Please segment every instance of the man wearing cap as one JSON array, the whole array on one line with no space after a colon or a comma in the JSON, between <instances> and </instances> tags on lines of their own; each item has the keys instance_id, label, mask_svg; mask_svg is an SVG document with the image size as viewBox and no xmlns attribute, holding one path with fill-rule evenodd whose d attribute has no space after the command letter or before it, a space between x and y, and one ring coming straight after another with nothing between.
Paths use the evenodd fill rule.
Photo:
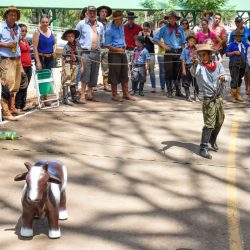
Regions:
<instances>
[{"instance_id":1,"label":"man wearing cap","mask_svg":"<svg viewBox=\"0 0 250 250\"><path fill-rule=\"evenodd\" d=\"M181 18L173 11L166 16L169 23L163 26L153 37L153 41L165 49L164 64L165 62L165 72L166 82L168 93L168 97L172 97L173 85L175 83L176 91L176 96L184 97L181 92L181 88L179 80L181 75L181 63L179 58L183 48L185 47L186 40L184 32L182 27L175 22ZM160 42L162 38L165 42Z\"/></svg>"},{"instance_id":2,"label":"man wearing cap","mask_svg":"<svg viewBox=\"0 0 250 250\"><path fill-rule=\"evenodd\" d=\"M21 38L20 27L16 23L20 18L20 11L15 6L11 6L3 13L3 20L0 26L0 78L2 78L3 84L7 86L10 92L10 96L9 101L3 98L1 102L2 106L3 116L5 120L17 120L11 114L20 114L15 107L15 96L19 89L21 80L21 72L22 68L20 58L21 53L20 51L19 42Z\"/></svg>"},{"instance_id":3,"label":"man wearing cap","mask_svg":"<svg viewBox=\"0 0 250 250\"><path fill-rule=\"evenodd\" d=\"M134 12L128 12L126 17L124 18L127 18L127 22L124 26L125 39L126 45L126 51L128 59L128 62L130 62L132 57L133 53L132 53L136 45L135 46L135 42L134 37L138 35L141 30L142 32L142 28L141 26L136 24L135 21L135 19L139 17L135 16Z\"/></svg>"},{"instance_id":4,"label":"man wearing cap","mask_svg":"<svg viewBox=\"0 0 250 250\"><path fill-rule=\"evenodd\" d=\"M220 13L215 13L212 25L209 26L210 30L214 32L217 37L221 39L220 40L219 42L216 40L213 41L213 47L214 49L219 51L222 57L224 53L223 50L223 45L227 46L226 45L227 41L227 37L225 28L221 25L221 17L222 17Z\"/></svg>"},{"instance_id":5,"label":"man wearing cap","mask_svg":"<svg viewBox=\"0 0 250 250\"><path fill-rule=\"evenodd\" d=\"M96 16L97 18L97 11L96 7L92 6L88 6L86 14L86 18L82 20L77 24L76 29L80 32L79 41L82 50L82 54L84 65L84 71L81 77L82 85L82 90L80 99L79 103L86 104L85 93L86 87L88 84L88 91L87 100L92 101L97 101L93 96L93 88L97 86L97 82L98 78L100 61L100 50L103 45L104 41L104 30L103 26L101 22L97 21Z\"/></svg>"},{"instance_id":6,"label":"man wearing cap","mask_svg":"<svg viewBox=\"0 0 250 250\"><path fill-rule=\"evenodd\" d=\"M128 80L129 82L128 73L128 63L125 51L126 46L125 39L123 21L123 13L120 11L114 11L112 15L113 20L111 24L105 33L105 45L109 50L108 58L109 66L109 83L111 84L112 92L112 100L117 101L117 102L122 101L121 97L118 95L117 86L120 82L122 86L123 95L123 99L130 100L137 100L129 94L128 89Z\"/></svg>"},{"instance_id":7,"label":"man wearing cap","mask_svg":"<svg viewBox=\"0 0 250 250\"><path fill-rule=\"evenodd\" d=\"M101 52L101 64L103 79L104 90L108 92L111 92L111 88L109 83L108 80L108 50L107 48L103 48ZM104 32L106 32L107 29L110 24L110 21L107 20L107 16L108 18L112 13L112 11L110 7L106 6L101 6L97 8L98 21L99 21L103 24L104 28Z\"/></svg>"}]
</instances>

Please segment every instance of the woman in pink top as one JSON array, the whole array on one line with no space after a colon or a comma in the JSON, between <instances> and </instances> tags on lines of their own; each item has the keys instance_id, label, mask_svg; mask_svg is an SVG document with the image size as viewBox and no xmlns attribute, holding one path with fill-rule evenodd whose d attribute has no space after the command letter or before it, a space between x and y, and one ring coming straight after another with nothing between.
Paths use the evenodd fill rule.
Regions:
<instances>
[{"instance_id":1,"label":"woman in pink top","mask_svg":"<svg viewBox=\"0 0 250 250\"><path fill-rule=\"evenodd\" d=\"M196 36L198 40L198 44L203 44L205 40L209 38L218 43L220 42L220 38L217 37L214 32L210 31L209 26L208 28L208 23L209 23L207 19L203 19L201 23L202 27L202 30L197 33L196 32Z\"/></svg>"}]
</instances>

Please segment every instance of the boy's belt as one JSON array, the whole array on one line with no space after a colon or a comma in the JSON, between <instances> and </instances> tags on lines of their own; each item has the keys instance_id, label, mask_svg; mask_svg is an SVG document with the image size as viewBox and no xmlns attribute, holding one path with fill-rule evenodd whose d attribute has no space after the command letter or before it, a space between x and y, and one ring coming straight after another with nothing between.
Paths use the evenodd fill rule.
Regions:
<instances>
[{"instance_id":1,"label":"boy's belt","mask_svg":"<svg viewBox=\"0 0 250 250\"><path fill-rule=\"evenodd\" d=\"M38 53L39 56L46 57L48 58L53 56L53 54L51 53L47 54L43 53Z\"/></svg>"},{"instance_id":2,"label":"boy's belt","mask_svg":"<svg viewBox=\"0 0 250 250\"><path fill-rule=\"evenodd\" d=\"M134 64L133 67L144 67L146 65L144 64Z\"/></svg>"}]
</instances>

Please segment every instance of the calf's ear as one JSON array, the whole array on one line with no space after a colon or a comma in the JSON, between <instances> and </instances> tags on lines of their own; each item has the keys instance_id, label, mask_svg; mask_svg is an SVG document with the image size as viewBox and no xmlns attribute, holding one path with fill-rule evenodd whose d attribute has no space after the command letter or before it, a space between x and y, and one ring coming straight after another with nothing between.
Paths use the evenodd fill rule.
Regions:
<instances>
[{"instance_id":1,"label":"calf's ear","mask_svg":"<svg viewBox=\"0 0 250 250\"><path fill-rule=\"evenodd\" d=\"M28 171L29 171L32 166L32 164L28 162L25 162L24 164L26 167Z\"/></svg>"},{"instance_id":2,"label":"calf's ear","mask_svg":"<svg viewBox=\"0 0 250 250\"><path fill-rule=\"evenodd\" d=\"M50 182L57 184L61 184L61 181L58 177L50 175L49 179L49 183Z\"/></svg>"},{"instance_id":3,"label":"calf's ear","mask_svg":"<svg viewBox=\"0 0 250 250\"><path fill-rule=\"evenodd\" d=\"M28 172L26 172L21 174L15 175L17 176L13 179L16 181L20 181L25 180L26 176Z\"/></svg>"}]
</instances>

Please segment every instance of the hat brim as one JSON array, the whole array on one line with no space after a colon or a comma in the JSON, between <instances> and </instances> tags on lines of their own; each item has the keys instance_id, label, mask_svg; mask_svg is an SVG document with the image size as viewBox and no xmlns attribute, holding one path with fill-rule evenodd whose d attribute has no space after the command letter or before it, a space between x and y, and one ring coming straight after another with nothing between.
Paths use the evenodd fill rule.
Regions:
<instances>
[{"instance_id":1,"label":"hat brim","mask_svg":"<svg viewBox=\"0 0 250 250\"><path fill-rule=\"evenodd\" d=\"M106 6L103 5L103 6L98 7L97 10L97 15L100 16L99 13L101 9L106 9L108 13L107 17L111 16L112 12L112 9L110 7Z\"/></svg>"},{"instance_id":2,"label":"hat brim","mask_svg":"<svg viewBox=\"0 0 250 250\"><path fill-rule=\"evenodd\" d=\"M80 32L78 30L70 29L68 30L66 30L63 34L61 38L61 39L66 41L67 39L67 35L71 33L73 33L75 35L75 39L79 37L80 36Z\"/></svg>"},{"instance_id":3,"label":"hat brim","mask_svg":"<svg viewBox=\"0 0 250 250\"><path fill-rule=\"evenodd\" d=\"M207 11L205 12L204 12L203 16L207 15L205 14L211 14L209 15L213 16L213 12Z\"/></svg>"},{"instance_id":4,"label":"hat brim","mask_svg":"<svg viewBox=\"0 0 250 250\"><path fill-rule=\"evenodd\" d=\"M8 13L12 11L12 12L16 12L17 14L17 21L19 21L21 17L21 13L19 9L7 9L4 13L3 15L3 19L6 20L7 18Z\"/></svg>"},{"instance_id":5,"label":"hat brim","mask_svg":"<svg viewBox=\"0 0 250 250\"><path fill-rule=\"evenodd\" d=\"M214 52L214 49L211 48L201 49L198 48L196 51L198 53L202 51L209 51Z\"/></svg>"},{"instance_id":6,"label":"hat brim","mask_svg":"<svg viewBox=\"0 0 250 250\"><path fill-rule=\"evenodd\" d=\"M163 17L165 18L163 19L167 19L166 20L170 18L170 17L174 17L178 20L177 21L181 19L181 17L176 15L167 15Z\"/></svg>"},{"instance_id":7,"label":"hat brim","mask_svg":"<svg viewBox=\"0 0 250 250\"><path fill-rule=\"evenodd\" d=\"M128 18L133 19L138 18L138 16L125 16L125 18L130 19Z\"/></svg>"}]
</instances>

